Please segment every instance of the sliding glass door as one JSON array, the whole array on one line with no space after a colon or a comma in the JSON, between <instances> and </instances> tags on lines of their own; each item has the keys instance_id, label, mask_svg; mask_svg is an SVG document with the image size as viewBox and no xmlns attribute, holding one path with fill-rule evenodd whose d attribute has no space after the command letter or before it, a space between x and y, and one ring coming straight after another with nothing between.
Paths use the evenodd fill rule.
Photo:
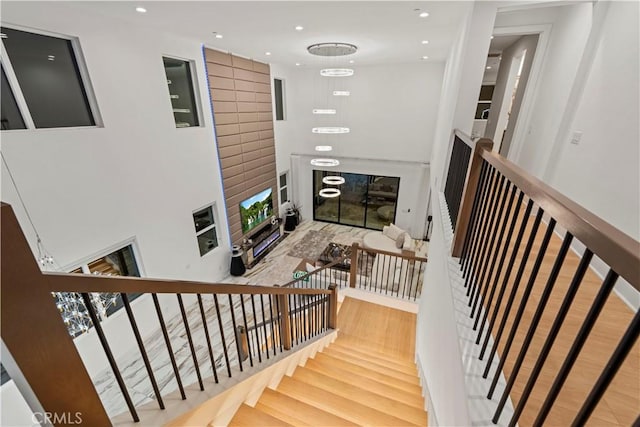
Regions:
<instances>
[{"instance_id":1,"label":"sliding glass door","mask_svg":"<svg viewBox=\"0 0 640 427\"><path fill-rule=\"evenodd\" d=\"M385 226L395 221L396 207L400 178L351 173L341 173L313 170L314 207L314 220L323 221L373 229L380 230ZM323 188L336 187L324 184L322 178L329 176L342 176L346 182L338 187L341 192L340 196L332 198L325 198L317 194Z\"/></svg>"}]
</instances>

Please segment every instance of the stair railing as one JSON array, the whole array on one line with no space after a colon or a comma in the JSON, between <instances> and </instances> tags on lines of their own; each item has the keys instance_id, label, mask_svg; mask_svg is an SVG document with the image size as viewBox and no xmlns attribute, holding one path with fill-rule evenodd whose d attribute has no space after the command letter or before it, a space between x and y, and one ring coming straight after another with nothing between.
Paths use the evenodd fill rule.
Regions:
<instances>
[{"instance_id":1,"label":"stair railing","mask_svg":"<svg viewBox=\"0 0 640 427\"><path fill-rule=\"evenodd\" d=\"M604 309L606 304L614 304L618 298L610 295L617 281L624 278L635 291L640 291L640 243L491 150L491 141L481 140L466 151L470 156L466 170L462 162L451 160L447 181L459 193L459 182L466 182L459 209L453 202L451 217L457 217L451 255L459 258L470 314L477 332L476 345L482 345L479 355L481 361L487 356L483 377L491 381L487 398L493 398L501 373L505 372L506 386L501 394L493 422L498 423L510 394L516 409L508 424L515 427L526 408L533 426L544 425L565 385L574 377L584 381L585 372L571 372L579 357L603 356L595 382L588 386L583 399L571 405L576 411L572 425L583 425L589 418L612 382L624 378L639 378L637 363L623 363L631 352L636 360L640 353L635 343L640 332L640 311L629 308L618 300L614 321ZM635 402L624 415L624 424L639 423L638 381L634 381L628 390L618 384L614 391L636 396ZM607 266L600 286L585 283L584 278L597 256ZM578 314L581 321L574 334L562 335L568 329L566 319L580 311L575 307L578 296L584 295L584 313ZM613 343L608 345L606 340L589 338L592 330L608 331ZM553 385L544 386L538 381L543 370L552 372ZM572 249L579 254L579 263L567 262L567 254ZM562 238L558 250L549 250L554 234ZM569 350L559 350L559 336L571 342ZM499 350L500 362L491 375L493 361ZM470 144L468 137L456 138L454 144ZM551 266L549 274L540 274L543 264ZM552 353L559 370L548 365ZM536 362L523 369L525 359ZM533 348L534 338L545 341ZM579 395L573 383L571 394ZM534 387L539 394L531 398Z\"/></svg>"},{"instance_id":2,"label":"stair railing","mask_svg":"<svg viewBox=\"0 0 640 427\"><path fill-rule=\"evenodd\" d=\"M314 289L290 287L273 287L85 275L41 272L35 260L11 207L2 203L1 265L2 269L1 334L3 342L15 362L15 369L9 374L28 384L38 402L46 412L53 414L80 414L84 424L95 426L111 426L110 415L102 402L56 306L52 293L59 292L77 293L81 296L96 333L133 421L139 421L136 397L131 392L131 366L121 366L111 350L113 341L107 337L92 302L91 293L120 293L139 354L137 371L145 372L158 406L164 410L163 396L170 392L168 384L176 384L182 399L186 399L185 387L196 380L202 391L234 373L260 364L314 337L336 328L337 296L335 287ZM150 359L149 346L140 333L135 313L127 295L134 293L150 294L160 330L156 341L169 353L165 374L160 377L158 367ZM167 319L165 309L169 303L179 306L175 316ZM187 337L183 345L176 345L176 335ZM293 307L294 298L305 299L306 303ZM193 370L192 374L184 373L185 369Z\"/></svg>"}]
</instances>

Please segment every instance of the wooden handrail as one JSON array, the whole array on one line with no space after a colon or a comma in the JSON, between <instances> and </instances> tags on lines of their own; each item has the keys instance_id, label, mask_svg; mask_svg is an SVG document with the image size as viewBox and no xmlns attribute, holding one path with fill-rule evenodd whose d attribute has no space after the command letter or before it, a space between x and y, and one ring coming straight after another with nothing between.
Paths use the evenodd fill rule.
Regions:
<instances>
[{"instance_id":1,"label":"wooden handrail","mask_svg":"<svg viewBox=\"0 0 640 427\"><path fill-rule=\"evenodd\" d=\"M286 288L291 286L297 283L314 275L318 274L322 271L333 267L344 262L349 256L343 256L337 260L330 263L324 266L306 274L283 285L281 285L282 288Z\"/></svg>"},{"instance_id":2,"label":"wooden handrail","mask_svg":"<svg viewBox=\"0 0 640 427\"><path fill-rule=\"evenodd\" d=\"M481 149L480 156L494 167L547 213L556 220L558 224L564 228L593 252L636 289L640 292L640 243L604 220L568 198L540 180L531 175L521 168L491 150Z\"/></svg>"},{"instance_id":3,"label":"wooden handrail","mask_svg":"<svg viewBox=\"0 0 640 427\"><path fill-rule=\"evenodd\" d=\"M426 262L429 260L423 257L419 257L388 251L377 249L366 247L360 247L356 242L354 246L369 253L373 253L401 258L405 260L412 261L419 261Z\"/></svg>"},{"instance_id":4,"label":"wooden handrail","mask_svg":"<svg viewBox=\"0 0 640 427\"><path fill-rule=\"evenodd\" d=\"M236 294L273 294L277 295L284 294L329 294L329 290L319 289L291 288L251 285L225 284L174 280L154 279L131 277L105 276L59 273L43 273L43 277L46 282L50 292L66 292L89 293L93 292L108 293L155 293L160 294L165 293Z\"/></svg>"}]
</instances>

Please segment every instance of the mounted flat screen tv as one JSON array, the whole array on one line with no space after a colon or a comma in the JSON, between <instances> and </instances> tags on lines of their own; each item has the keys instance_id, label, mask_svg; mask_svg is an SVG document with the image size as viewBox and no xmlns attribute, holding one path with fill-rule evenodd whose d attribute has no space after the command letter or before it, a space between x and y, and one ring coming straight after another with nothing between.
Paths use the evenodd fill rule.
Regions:
<instances>
[{"instance_id":1,"label":"mounted flat screen tv","mask_svg":"<svg viewBox=\"0 0 640 427\"><path fill-rule=\"evenodd\" d=\"M270 219L273 214L273 208L272 189L269 188L240 203L240 211L242 232L245 234L260 225L265 221Z\"/></svg>"}]
</instances>

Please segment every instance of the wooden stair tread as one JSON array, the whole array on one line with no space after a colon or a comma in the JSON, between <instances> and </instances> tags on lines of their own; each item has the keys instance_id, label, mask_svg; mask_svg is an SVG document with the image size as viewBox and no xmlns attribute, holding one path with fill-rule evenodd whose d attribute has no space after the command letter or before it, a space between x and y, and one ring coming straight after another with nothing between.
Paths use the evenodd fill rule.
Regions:
<instances>
[{"instance_id":1,"label":"wooden stair tread","mask_svg":"<svg viewBox=\"0 0 640 427\"><path fill-rule=\"evenodd\" d=\"M405 403L376 393L365 388L353 385L341 380L336 379L305 367L301 367L296 370L293 378L347 399L380 411L406 421L411 424L422 425L426 425L426 412L420 408L416 408Z\"/></svg>"},{"instance_id":2,"label":"wooden stair tread","mask_svg":"<svg viewBox=\"0 0 640 427\"><path fill-rule=\"evenodd\" d=\"M367 360L356 358L343 352L332 350L330 346L324 349L322 353L354 364L362 366L368 369L372 370L401 379L411 384L419 385L419 380L416 373L410 374L391 369L387 366Z\"/></svg>"},{"instance_id":3,"label":"wooden stair tread","mask_svg":"<svg viewBox=\"0 0 640 427\"><path fill-rule=\"evenodd\" d=\"M391 399L399 401L416 408L420 409L424 409L424 400L418 389L410 392L394 387L376 380L363 373L358 374L346 369L342 369L334 364L330 364L325 361L310 359L305 363L305 368L315 371L330 377L364 389Z\"/></svg>"},{"instance_id":4,"label":"wooden stair tread","mask_svg":"<svg viewBox=\"0 0 640 427\"><path fill-rule=\"evenodd\" d=\"M413 358L404 355L396 354L390 351L383 351L378 347L374 346L363 340L359 340L343 335L338 338L332 345L350 350L354 350L360 353L368 354L392 362L402 365L416 366Z\"/></svg>"},{"instance_id":5,"label":"wooden stair tread","mask_svg":"<svg viewBox=\"0 0 640 427\"><path fill-rule=\"evenodd\" d=\"M255 407L275 417L285 421L295 426L353 426L357 425L345 419L289 396L273 390L266 388Z\"/></svg>"},{"instance_id":6,"label":"wooden stair tread","mask_svg":"<svg viewBox=\"0 0 640 427\"><path fill-rule=\"evenodd\" d=\"M242 404L228 425L231 426L245 427L266 426L281 426L286 427L292 425L283 421L257 409L244 404Z\"/></svg>"},{"instance_id":7,"label":"wooden stair tread","mask_svg":"<svg viewBox=\"0 0 640 427\"><path fill-rule=\"evenodd\" d=\"M278 387L277 391L284 394L328 412L332 413L340 417L361 425L395 426L416 425L378 410L343 397L336 394L298 380L291 377L284 377ZM426 425L426 416L425 421L419 425Z\"/></svg>"},{"instance_id":8,"label":"wooden stair tread","mask_svg":"<svg viewBox=\"0 0 640 427\"><path fill-rule=\"evenodd\" d=\"M317 353L314 360L328 364L353 373L365 376L392 387L408 392L421 393L421 387L413 382L408 382L395 376L391 375L387 372L381 372L367 369L367 368L357 364L337 358L325 353Z\"/></svg>"},{"instance_id":9,"label":"wooden stair tread","mask_svg":"<svg viewBox=\"0 0 640 427\"><path fill-rule=\"evenodd\" d=\"M356 347L352 348L339 344L340 339L335 342L328 348L332 351L337 351L347 355L376 363L398 371L417 376L417 370L415 365L412 360L410 363L404 363L388 358L381 357L377 355L371 354L365 350L361 350Z\"/></svg>"}]
</instances>

